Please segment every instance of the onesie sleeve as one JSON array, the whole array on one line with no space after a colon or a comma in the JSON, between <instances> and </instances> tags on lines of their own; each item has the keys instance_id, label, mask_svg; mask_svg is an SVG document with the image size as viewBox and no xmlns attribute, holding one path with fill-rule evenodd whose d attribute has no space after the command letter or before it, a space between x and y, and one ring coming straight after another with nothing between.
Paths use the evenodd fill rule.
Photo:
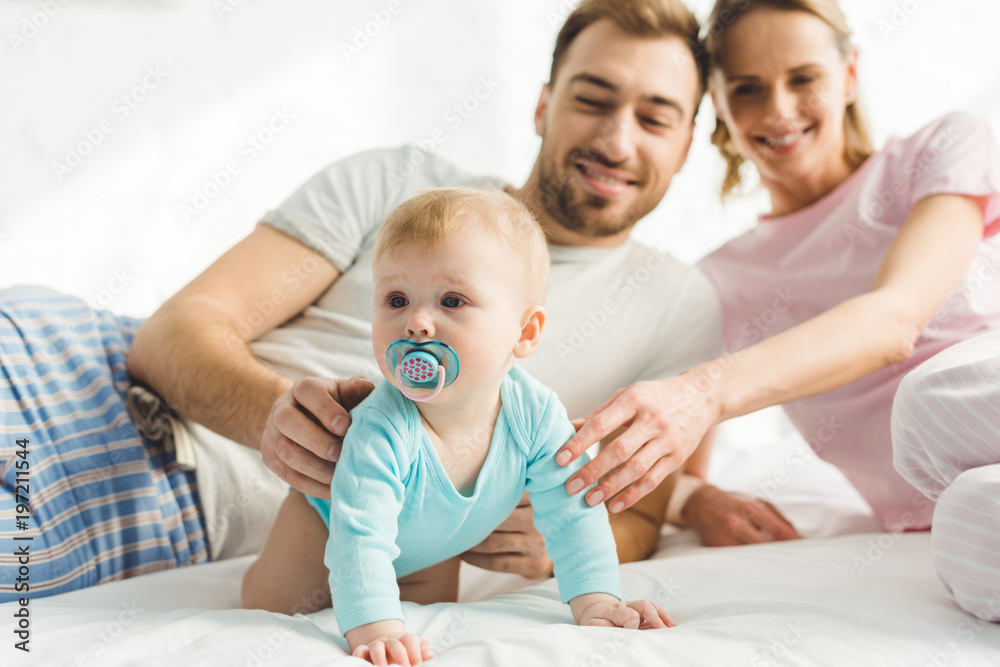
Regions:
<instances>
[{"instance_id":1,"label":"onesie sleeve","mask_svg":"<svg viewBox=\"0 0 1000 667\"><path fill-rule=\"evenodd\" d=\"M330 535L324 561L330 572L330 587L340 631L344 632L361 625L387 619L404 620L393 562L400 554L396 542L399 515L404 501L404 481L408 469L406 440L384 413L378 409L362 406L352 411L352 424L345 436L341 456L331 489Z\"/></svg>"},{"instance_id":2,"label":"onesie sleeve","mask_svg":"<svg viewBox=\"0 0 1000 667\"><path fill-rule=\"evenodd\" d=\"M917 153L903 165L904 172L908 172L913 180L911 207L926 197L938 194L959 194L986 198L984 237L990 237L1000 232L1000 146L989 124L983 120L966 113L950 113L918 134L920 144Z\"/></svg>"},{"instance_id":3,"label":"onesie sleeve","mask_svg":"<svg viewBox=\"0 0 1000 667\"><path fill-rule=\"evenodd\" d=\"M564 468L555 462L555 454L575 433L564 407L551 392L533 440L533 446L529 455L526 486L534 509L534 523L545 539L547 553L554 563L554 570L563 603L585 593L606 593L621 599L616 546L604 504L591 507L584 502L584 494L569 495L564 486L569 477L590 460L586 453Z\"/></svg>"}]
</instances>

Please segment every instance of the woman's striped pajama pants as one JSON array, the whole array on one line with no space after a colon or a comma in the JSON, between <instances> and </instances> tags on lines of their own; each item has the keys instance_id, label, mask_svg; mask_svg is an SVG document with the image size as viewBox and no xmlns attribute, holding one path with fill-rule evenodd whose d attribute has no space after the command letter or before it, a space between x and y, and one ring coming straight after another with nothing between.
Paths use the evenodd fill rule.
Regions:
<instances>
[{"instance_id":1,"label":"woman's striped pajama pants","mask_svg":"<svg viewBox=\"0 0 1000 667\"><path fill-rule=\"evenodd\" d=\"M936 503L932 524L933 556L939 575L960 606L983 620L1000 621L1000 331L975 337L944 350L914 369L903 379L895 398L892 417L892 433L895 467L909 482Z\"/></svg>"}]
</instances>

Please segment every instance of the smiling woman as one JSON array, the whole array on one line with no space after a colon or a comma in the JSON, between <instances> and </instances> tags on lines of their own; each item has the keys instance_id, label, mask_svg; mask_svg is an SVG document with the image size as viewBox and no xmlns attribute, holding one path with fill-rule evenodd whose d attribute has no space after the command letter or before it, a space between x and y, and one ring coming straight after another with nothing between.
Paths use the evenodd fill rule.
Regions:
<instances>
[{"instance_id":1,"label":"smiling woman","mask_svg":"<svg viewBox=\"0 0 1000 667\"><path fill-rule=\"evenodd\" d=\"M712 98L720 117L711 138L728 164L722 188L723 197L741 184L744 155L755 155L762 178L772 180L770 155L779 156L791 154L806 140L814 147L799 163L797 177L800 181L816 168L817 159L835 162L830 178L834 181L857 168L874 151L867 124L858 94L857 52L850 40L851 32L836 2L809 0L781 4L782 11L768 8L766 3L749 3L744 0L724 0L716 3L709 25L719 24L723 16L747 14L725 31L709 31L706 41L713 74ZM781 32L784 51L777 50L773 32ZM788 122L793 109L798 115L798 125ZM781 205L772 200L775 214ZM763 59L760 48L769 51ZM816 50L817 43L829 47ZM843 151L835 150L843 141Z\"/></svg>"}]
</instances>

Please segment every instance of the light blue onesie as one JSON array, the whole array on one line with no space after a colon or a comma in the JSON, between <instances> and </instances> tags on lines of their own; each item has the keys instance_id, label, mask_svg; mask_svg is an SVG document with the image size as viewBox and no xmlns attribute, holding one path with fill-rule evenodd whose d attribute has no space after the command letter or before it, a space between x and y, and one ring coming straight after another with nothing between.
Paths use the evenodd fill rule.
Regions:
<instances>
[{"instance_id":1,"label":"light blue onesie","mask_svg":"<svg viewBox=\"0 0 1000 667\"><path fill-rule=\"evenodd\" d=\"M325 556L338 623L342 633L363 624L390 619L404 620L396 579L458 555L480 543L511 514L527 488L534 510L534 523L544 537L564 603L581 594L602 592L621 598L616 547L605 508L586 506L582 494L570 496L563 487L567 479L589 460L585 455L564 468L555 463L555 455L575 431L555 393L515 365L502 382L500 409L489 450L471 496L461 495L451 482L420 419L416 405L385 380L351 413L352 420L332 484L332 501L306 496L331 528Z\"/></svg>"}]
</instances>

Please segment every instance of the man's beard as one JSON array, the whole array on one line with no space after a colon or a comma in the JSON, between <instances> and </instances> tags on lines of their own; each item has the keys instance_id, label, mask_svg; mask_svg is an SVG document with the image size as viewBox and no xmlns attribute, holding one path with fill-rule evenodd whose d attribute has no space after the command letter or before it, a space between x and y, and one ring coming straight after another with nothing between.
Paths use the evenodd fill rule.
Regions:
<instances>
[{"instance_id":1,"label":"man's beard","mask_svg":"<svg viewBox=\"0 0 1000 667\"><path fill-rule=\"evenodd\" d=\"M573 162L576 157L583 157L612 168L616 167L602 156L575 148L568 156L568 165L561 171L552 158L544 156L540 164L539 184L540 192L537 201L545 210L547 214L567 229L587 237L601 238L615 235L631 228L655 206L645 207L643 199L636 200L622 215L611 218L599 215L600 211L612 204L612 199L587 193L578 194L571 184L574 171L579 171Z\"/></svg>"}]
</instances>

